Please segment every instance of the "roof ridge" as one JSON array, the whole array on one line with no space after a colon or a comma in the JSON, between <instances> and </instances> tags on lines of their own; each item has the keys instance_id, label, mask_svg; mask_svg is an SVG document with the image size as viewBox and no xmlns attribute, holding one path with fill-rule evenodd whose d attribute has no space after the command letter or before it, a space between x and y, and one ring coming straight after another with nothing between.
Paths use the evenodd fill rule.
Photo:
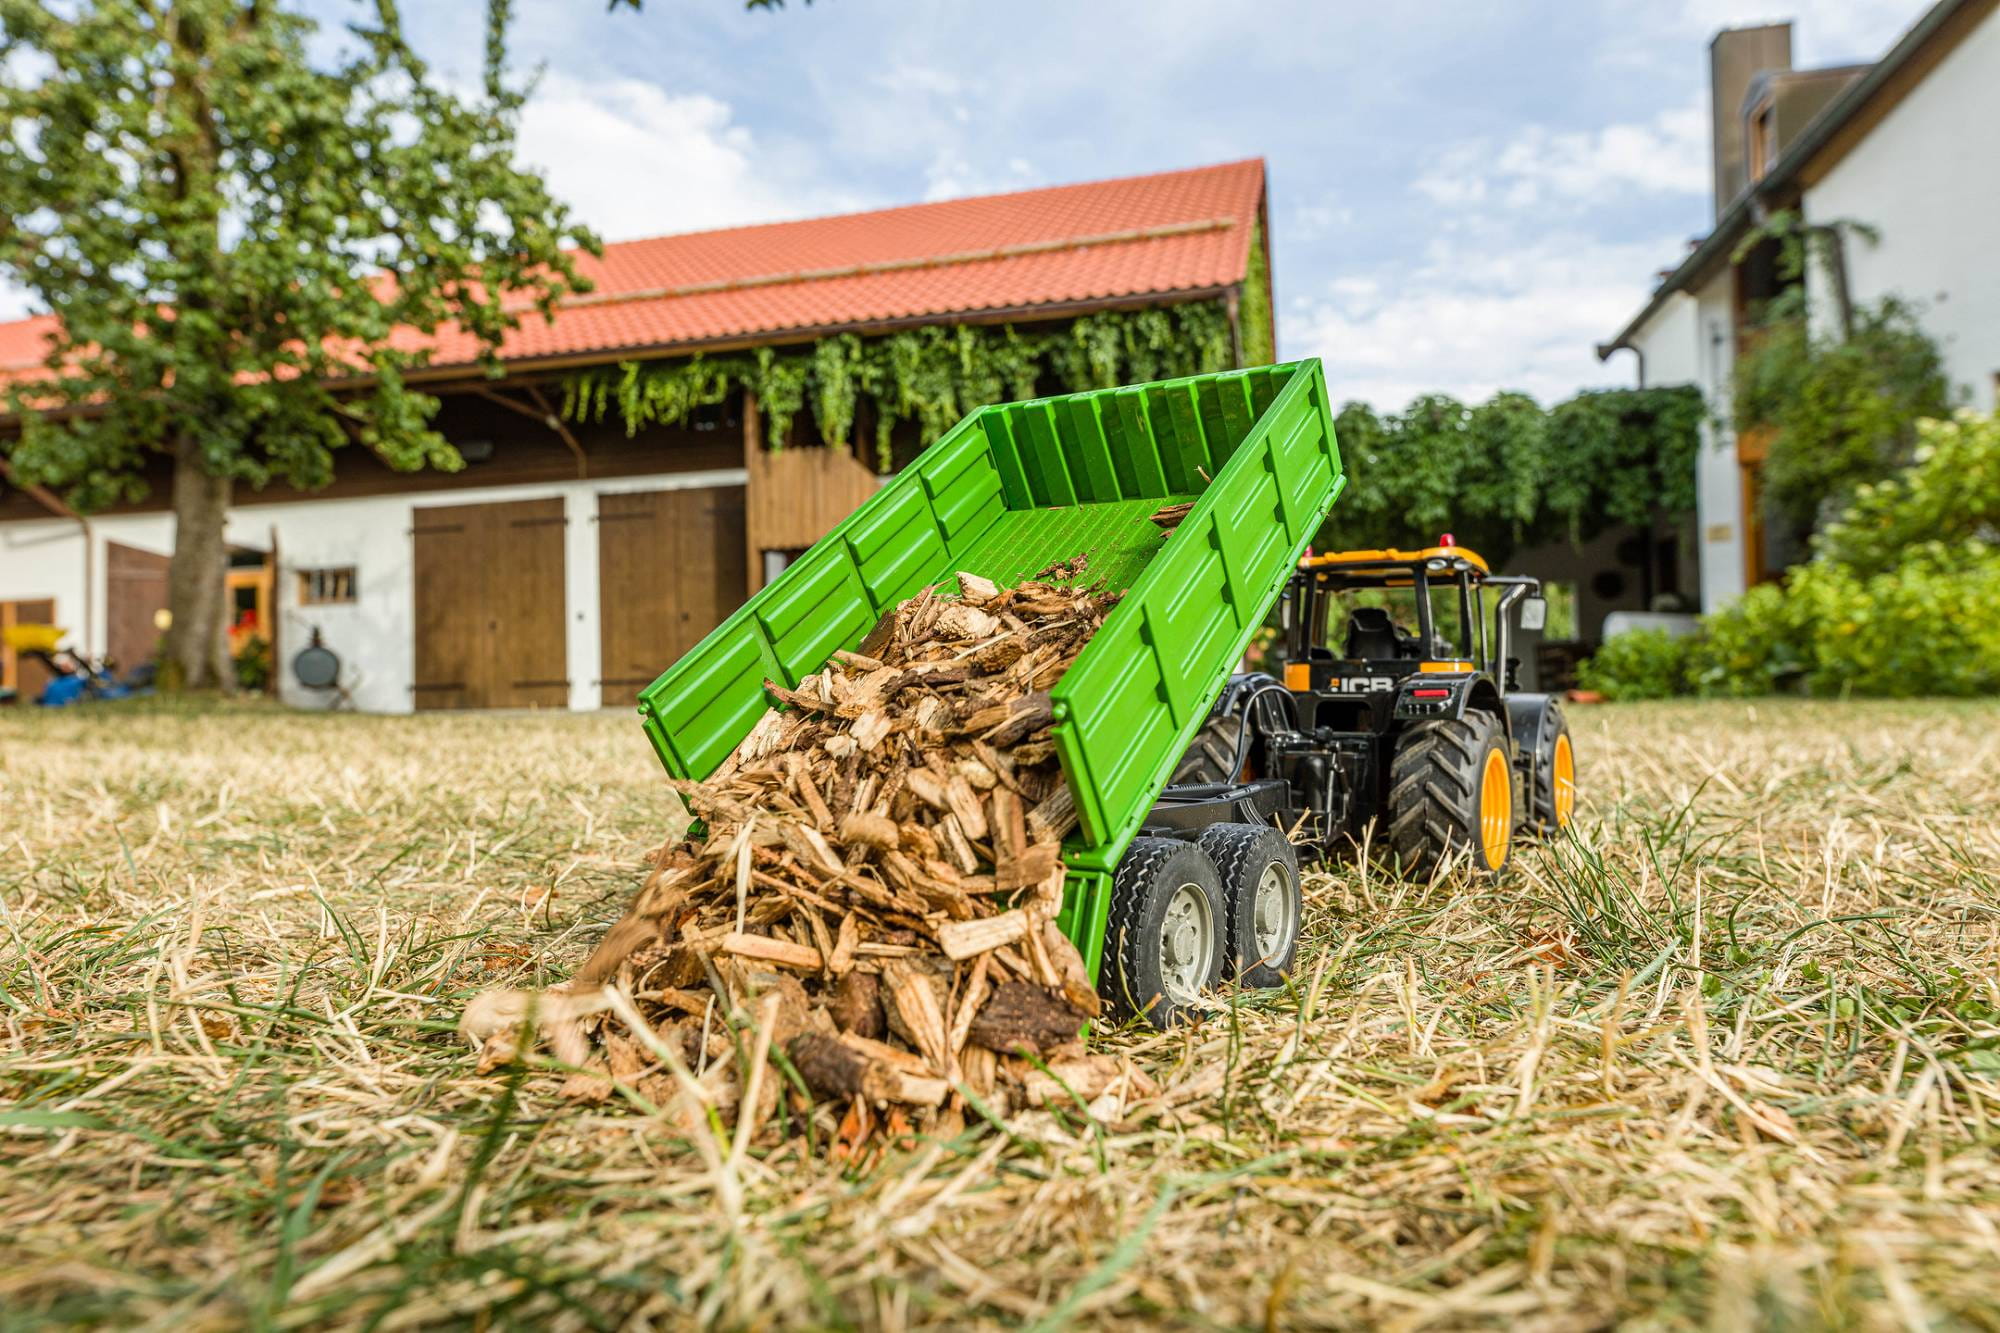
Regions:
<instances>
[{"instance_id":1,"label":"roof ridge","mask_svg":"<svg viewBox=\"0 0 2000 1333\"><path fill-rule=\"evenodd\" d=\"M636 301L658 300L768 286L792 284L911 270L948 267L1069 249L1083 249L1231 229L1238 224L1235 218L1225 216L1051 239L937 255L923 255L815 269L727 278L672 286L583 293L561 299L559 308L583 308Z\"/></svg>"},{"instance_id":2,"label":"roof ridge","mask_svg":"<svg viewBox=\"0 0 2000 1333\"><path fill-rule=\"evenodd\" d=\"M734 233L832 222L945 207L981 201L1018 199L1030 196L1155 180L1170 177L1216 172L1252 165L1265 167L1265 159L1258 155L1229 161L1103 178L1027 187L1021 189L969 195L790 218L663 233L605 242L605 250Z\"/></svg>"}]
</instances>

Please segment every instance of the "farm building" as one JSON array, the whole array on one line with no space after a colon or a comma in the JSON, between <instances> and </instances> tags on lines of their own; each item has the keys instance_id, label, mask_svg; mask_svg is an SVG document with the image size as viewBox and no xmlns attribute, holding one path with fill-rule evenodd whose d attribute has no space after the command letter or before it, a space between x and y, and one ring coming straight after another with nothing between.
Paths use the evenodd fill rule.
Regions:
<instances>
[{"instance_id":1,"label":"farm building","mask_svg":"<svg viewBox=\"0 0 2000 1333\"><path fill-rule=\"evenodd\" d=\"M228 532L240 632L269 642L279 695L304 706L343 696L366 711L528 706L588 709L623 703L966 410L988 401L1269 360L1273 343L1263 162L1248 162L850 215L616 243L580 263L595 289L567 300L552 321L526 320L501 346L502 378L481 371L472 339L443 330L416 381L441 401L436 423L467 463L460 472L394 472L358 446L341 451L332 483L320 491L236 488ZM153 654L174 528L163 466L144 500L88 516L71 512L58 496L0 475L0 620L60 623L82 649L129 665ZM0 325L0 376L34 372L49 326L46 316ZM343 662L338 692L306 690L284 665L315 636ZM28 663L5 659L0 682L34 690Z\"/></svg>"},{"instance_id":2,"label":"farm building","mask_svg":"<svg viewBox=\"0 0 2000 1333\"><path fill-rule=\"evenodd\" d=\"M1842 330L1856 311L1890 296L1902 300L1937 345L1957 399L1978 410L1992 411L2000 381L2000 266L1993 261L1994 217L2000 209L2000 160L1991 149L1991 128L2000 122L2000 4L1993 0L1939 0L1877 63L1828 69L1794 70L1790 23L1723 31L1710 50L1715 221L1712 230L1664 277L1643 309L1598 351L1600 358L1631 352L1642 386L1696 385L1711 407L1697 478L1701 607L1715 610L1801 555L1766 527L1760 495L1770 431L1735 431L1728 421L1734 368L1758 338L1756 313L1788 283L1779 242L1758 229L1781 210L1796 213L1824 253L1804 274L1808 317L1816 330Z\"/></svg>"}]
</instances>

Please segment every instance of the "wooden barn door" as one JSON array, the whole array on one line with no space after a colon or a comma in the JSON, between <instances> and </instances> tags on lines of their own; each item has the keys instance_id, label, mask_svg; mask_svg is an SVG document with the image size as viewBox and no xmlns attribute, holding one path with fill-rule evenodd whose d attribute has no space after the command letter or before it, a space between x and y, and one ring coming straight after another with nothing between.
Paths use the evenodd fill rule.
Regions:
<instances>
[{"instance_id":1,"label":"wooden barn door","mask_svg":"<svg viewBox=\"0 0 2000 1333\"><path fill-rule=\"evenodd\" d=\"M414 513L415 705L418 709L567 706L563 501L554 499L506 503L418 508Z\"/></svg>"},{"instance_id":2,"label":"wooden barn door","mask_svg":"<svg viewBox=\"0 0 2000 1333\"><path fill-rule=\"evenodd\" d=\"M624 705L743 602L746 592L745 487L731 486L600 495L599 500L599 570L603 705Z\"/></svg>"},{"instance_id":3,"label":"wooden barn door","mask_svg":"<svg viewBox=\"0 0 2000 1333\"><path fill-rule=\"evenodd\" d=\"M106 653L121 674L152 659L161 633L155 617L168 606L169 557L115 542L106 541L107 613Z\"/></svg>"}]
</instances>

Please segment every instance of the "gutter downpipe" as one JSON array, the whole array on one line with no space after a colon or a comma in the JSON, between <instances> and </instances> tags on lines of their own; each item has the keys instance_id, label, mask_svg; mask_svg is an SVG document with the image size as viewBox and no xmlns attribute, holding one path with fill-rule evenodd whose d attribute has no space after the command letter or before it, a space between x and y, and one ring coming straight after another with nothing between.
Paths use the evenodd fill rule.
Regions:
<instances>
[{"instance_id":1,"label":"gutter downpipe","mask_svg":"<svg viewBox=\"0 0 2000 1333\"><path fill-rule=\"evenodd\" d=\"M1595 345L1595 351L1599 361L1607 361L1611 355L1620 350L1632 352L1635 360L1637 375L1637 388L1642 389L1647 388L1645 354L1641 348L1627 341L1620 341Z\"/></svg>"}]
</instances>

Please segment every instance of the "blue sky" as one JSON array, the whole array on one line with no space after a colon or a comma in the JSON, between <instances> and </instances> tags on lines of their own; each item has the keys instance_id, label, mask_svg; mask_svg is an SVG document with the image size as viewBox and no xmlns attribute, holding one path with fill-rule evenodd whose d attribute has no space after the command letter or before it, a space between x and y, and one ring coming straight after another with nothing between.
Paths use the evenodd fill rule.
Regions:
<instances>
[{"instance_id":1,"label":"blue sky","mask_svg":"<svg viewBox=\"0 0 2000 1333\"><path fill-rule=\"evenodd\" d=\"M1616 331L1709 218L1705 45L1719 27L1790 16L1799 64L1875 59L1923 10L1922 0L1547 0L1530 3L1198 3L1188 0L836 0L747 13L736 0L648 0L643 11L607 13L601 0L521 0L512 39L517 66L542 72L523 126L523 152L608 240L1159 170L1260 155L1268 159L1282 354L1323 356L1337 395L1393 408L1430 389L1478 397L1507 386L1553 400L1584 384L1629 380L1629 357L1598 366L1590 346ZM410 34L439 66L474 79L482 42L477 0L402 0ZM349 15L351 0L313 0L328 17Z\"/></svg>"}]
</instances>

